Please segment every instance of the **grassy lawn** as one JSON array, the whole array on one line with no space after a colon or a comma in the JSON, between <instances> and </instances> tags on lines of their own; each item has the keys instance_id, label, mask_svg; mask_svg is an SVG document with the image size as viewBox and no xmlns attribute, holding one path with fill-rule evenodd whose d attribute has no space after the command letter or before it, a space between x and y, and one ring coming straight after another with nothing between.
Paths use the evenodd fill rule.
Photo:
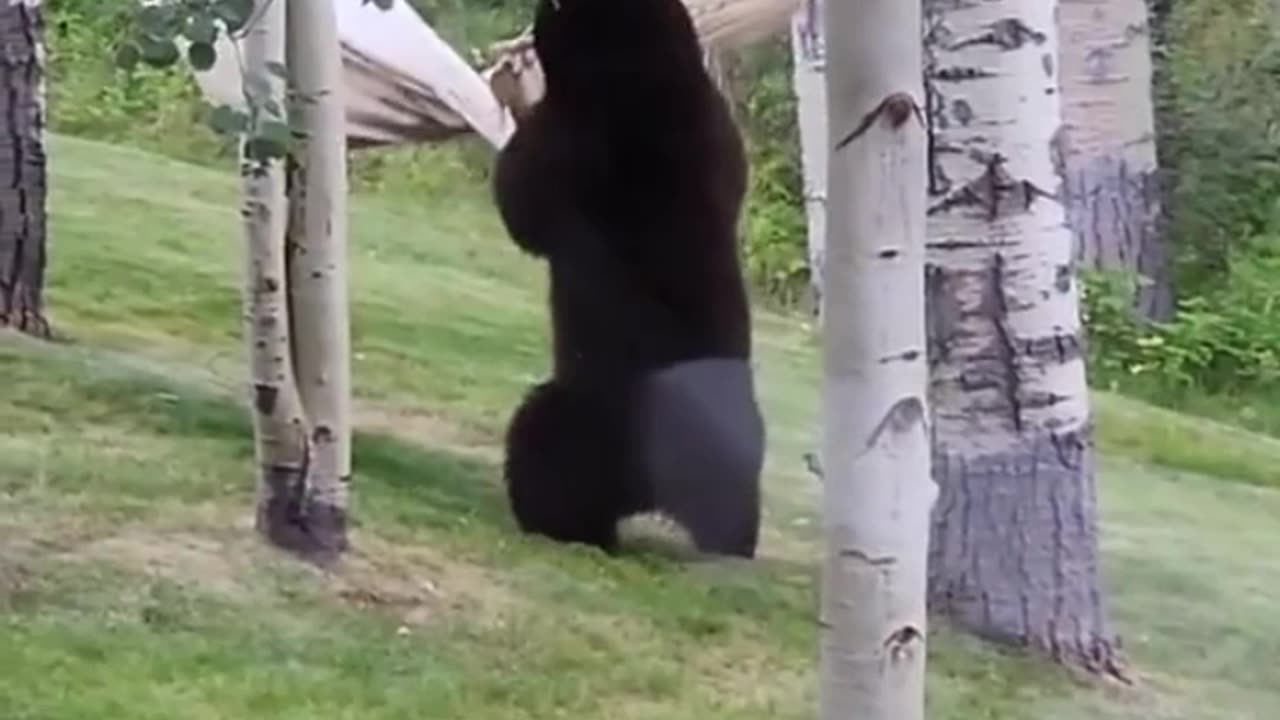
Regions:
<instances>
[{"instance_id":1,"label":"grassy lawn","mask_svg":"<svg viewBox=\"0 0 1280 720\"><path fill-rule=\"evenodd\" d=\"M495 439L521 391L547 367L542 269L506 242L483 193L472 187L415 202L362 196L353 205L354 368L358 397L356 553L340 572L326 577L259 545L251 530L251 445L240 397L238 188L231 177L127 150L61 137L52 142L52 258L49 298L55 324L72 342L51 345L0 335L0 373L7 395L0 407L0 717L4 720L493 718L795 719L815 716L815 510L819 489L801 457L816 445L816 361L813 342L798 322L763 312L759 318L759 381L771 427L766 522L761 561L747 565L683 563L658 550L614 560L516 535L499 493ZM1099 395L1105 561L1114 612L1142 682L1134 691L1086 687L1045 664L988 649L939 627L934 630L929 691L932 718L1062 720L1274 718L1280 708L1275 662L1280 653L1280 560L1274 552L1280 493L1273 489L1280 443Z\"/></svg>"}]
</instances>

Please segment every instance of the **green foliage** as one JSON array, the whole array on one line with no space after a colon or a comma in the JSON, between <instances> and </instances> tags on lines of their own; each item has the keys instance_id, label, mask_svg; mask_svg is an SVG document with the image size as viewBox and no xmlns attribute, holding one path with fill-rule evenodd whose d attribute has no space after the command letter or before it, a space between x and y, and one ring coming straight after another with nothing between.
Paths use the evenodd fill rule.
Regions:
<instances>
[{"instance_id":1,"label":"green foliage","mask_svg":"<svg viewBox=\"0 0 1280 720\"><path fill-rule=\"evenodd\" d=\"M1173 3L1163 29L1166 45L1161 48L1156 95L1161 161L1167 180L1179 293L1196 295L1214 292L1234 281L1230 273L1248 264L1236 261L1244 242L1268 233L1279 240L1275 199L1280 193L1280 35L1276 28L1273 4L1266 0L1187 0Z\"/></svg>"},{"instance_id":2,"label":"green foliage","mask_svg":"<svg viewBox=\"0 0 1280 720\"><path fill-rule=\"evenodd\" d=\"M1156 4L1156 96L1160 158L1164 174L1175 263L1176 314L1168 322L1148 325L1131 316L1126 299L1133 282L1124 276L1091 274L1085 278L1084 308L1090 341L1089 359L1092 381L1177 409L1191 410L1275 434L1280 432L1280 412L1268 409L1280 395L1280 219L1280 65L1280 39L1272 4L1264 0L1188 0Z\"/></svg>"},{"instance_id":3,"label":"green foliage","mask_svg":"<svg viewBox=\"0 0 1280 720\"><path fill-rule=\"evenodd\" d=\"M730 91L734 97L737 117L742 126L751 167L750 190L745 211L745 262L751 280L766 298L784 305L791 305L805 296L809 278L807 256L802 173L789 44L785 36L740 51L731 63Z\"/></svg>"},{"instance_id":4,"label":"green foliage","mask_svg":"<svg viewBox=\"0 0 1280 720\"><path fill-rule=\"evenodd\" d=\"M138 6L134 0L48 0L45 12L48 19L50 122L54 131L134 146L200 165L226 167L238 159L238 134L245 126L247 116L230 108L209 108L183 63L158 68L143 62L120 64L120 48L135 45L140 26L134 17ZM417 197L439 194L447 196L486 178L492 154L479 139L464 139L436 145L364 150L349 157L352 187L356 192L371 191ZM413 0L413 4L456 48L480 47L519 31L527 15L517 2L512 9L495 2L482 5L483 10L465 14L458 0Z\"/></svg>"},{"instance_id":5,"label":"green foliage","mask_svg":"<svg viewBox=\"0 0 1280 720\"><path fill-rule=\"evenodd\" d=\"M200 122L209 112L189 75L174 68L156 68L141 62L127 69L117 67L117 51L132 26L130 15L136 4L130 0L48 0L47 11L48 22L50 123L55 131L164 151L169 156L204 164L226 163L237 156L235 142L208 131Z\"/></svg>"},{"instance_id":6,"label":"green foliage","mask_svg":"<svg viewBox=\"0 0 1280 720\"><path fill-rule=\"evenodd\" d=\"M254 0L179 0L136 7L115 55L117 65L126 70L133 69L139 60L157 68L173 68L183 57L179 43L186 45L185 58L189 67L200 72L212 68L218 59L215 44L223 34L234 40L242 40L262 15L256 13ZM266 70L284 82L287 88L285 98L272 98L269 84L254 76L243 75L245 110L226 105L214 107L209 115L209 126L217 133L242 141L246 159L260 163L285 157L294 149L302 131L296 126L297 114L289 105L309 99L299 95L291 85L287 68L278 63L268 63ZM375 4L384 9L390 6L390 0L378 0ZM366 5L372 0L360 0Z\"/></svg>"},{"instance_id":7,"label":"green foliage","mask_svg":"<svg viewBox=\"0 0 1280 720\"><path fill-rule=\"evenodd\" d=\"M1230 268L1231 283L1202 295L1183 296L1172 320L1162 323L1144 323L1133 316L1127 303L1133 284L1124 276L1091 274L1086 278L1083 308L1089 332L1091 369L1095 377L1122 389L1134 378L1142 378L1140 385L1179 390L1198 389L1211 393L1240 393L1253 388L1280 388L1280 282L1280 253L1250 248L1249 260ZM1258 244L1279 248L1274 238Z\"/></svg>"}]
</instances>

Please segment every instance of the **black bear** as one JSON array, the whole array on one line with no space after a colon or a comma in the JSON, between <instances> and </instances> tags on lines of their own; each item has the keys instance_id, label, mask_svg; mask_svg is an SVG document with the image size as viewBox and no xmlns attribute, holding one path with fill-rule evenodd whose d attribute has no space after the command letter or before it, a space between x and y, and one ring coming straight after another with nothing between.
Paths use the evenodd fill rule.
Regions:
<instances>
[{"instance_id":1,"label":"black bear","mask_svg":"<svg viewBox=\"0 0 1280 720\"><path fill-rule=\"evenodd\" d=\"M493 191L506 229L519 248L549 261L554 376L529 392L507 429L504 475L513 514L523 531L616 551L618 521L630 515L658 511L684 527L701 551L753 557L758 537L764 432L752 381L749 303L738 259L737 228L748 172L742 142L725 102L706 73L692 22L681 0L539 0L533 42L545 76L545 96L522 121L497 158Z\"/></svg>"}]
</instances>

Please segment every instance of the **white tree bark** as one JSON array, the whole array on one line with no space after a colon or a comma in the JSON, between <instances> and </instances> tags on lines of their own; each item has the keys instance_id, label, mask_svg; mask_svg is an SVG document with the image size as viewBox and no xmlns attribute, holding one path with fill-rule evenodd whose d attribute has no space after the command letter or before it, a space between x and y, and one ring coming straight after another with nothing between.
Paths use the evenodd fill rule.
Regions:
<instances>
[{"instance_id":1,"label":"white tree bark","mask_svg":"<svg viewBox=\"0 0 1280 720\"><path fill-rule=\"evenodd\" d=\"M1080 337L1077 284L1072 268L1073 238L1055 190L1059 181L1055 160L1061 113L1057 60L1057 0L990 0L979 4L926 0L926 73L931 125L929 268L927 279L935 441L934 474L941 488L930 542L930 608L987 637L1042 649L1062 661L1099 672L1120 674L1118 652L1107 621L1099 572L1090 411Z\"/></svg>"},{"instance_id":2,"label":"white tree bark","mask_svg":"<svg viewBox=\"0 0 1280 720\"><path fill-rule=\"evenodd\" d=\"M1064 124L1063 145L1063 184L1068 220L1075 234L1075 261L1085 268L1135 271L1146 280L1135 296L1135 306L1142 315L1154 319L1167 319L1173 309L1166 245L1164 239L1158 178L1152 87L1152 60L1146 0L1060 0L1059 26L1062 39L1060 53Z\"/></svg>"},{"instance_id":3,"label":"white tree bark","mask_svg":"<svg viewBox=\"0 0 1280 720\"><path fill-rule=\"evenodd\" d=\"M930 439L927 427L923 261L924 257L926 162L921 76L920 5L899 0L828 3L825 11L826 27L831 28L826 83L831 112L826 140L831 189L823 279L824 431L823 439L825 559L822 584L821 717L825 720L923 720L926 650L926 567L930 513L936 492L930 473Z\"/></svg>"},{"instance_id":4,"label":"white tree bark","mask_svg":"<svg viewBox=\"0 0 1280 720\"><path fill-rule=\"evenodd\" d=\"M290 299L294 322L294 363L302 402L309 422L311 461L304 510L308 531L316 545L312 552L320 557L333 557L347 548L348 486L351 474L350 379L350 351L347 270L347 180L341 64L334 5L313 0L290 0L288 7L288 65L298 99L298 115L306 135L290 180L293 226L290 231L292 245L289 266Z\"/></svg>"},{"instance_id":5,"label":"white tree bark","mask_svg":"<svg viewBox=\"0 0 1280 720\"><path fill-rule=\"evenodd\" d=\"M816 308L820 308L822 291L821 282L827 215L826 204L827 182L827 109L824 64L823 0L804 0L791 22L791 40L793 63L793 85L796 96L803 178L803 188L807 225L807 244L810 285Z\"/></svg>"},{"instance_id":6,"label":"white tree bark","mask_svg":"<svg viewBox=\"0 0 1280 720\"><path fill-rule=\"evenodd\" d=\"M279 160L261 164L242 154L243 216L246 241L244 292L244 329L250 364L252 412L258 482L257 529L281 547L296 547L302 534L296 522L300 509L294 488L305 486L308 454L305 425L291 361L291 339L285 255L286 212L284 171ZM285 9L281 0L259 0L257 20L248 30L244 43L246 83L260 107L270 100L282 106L285 95L284 81L268 70L268 65L285 61Z\"/></svg>"}]
</instances>

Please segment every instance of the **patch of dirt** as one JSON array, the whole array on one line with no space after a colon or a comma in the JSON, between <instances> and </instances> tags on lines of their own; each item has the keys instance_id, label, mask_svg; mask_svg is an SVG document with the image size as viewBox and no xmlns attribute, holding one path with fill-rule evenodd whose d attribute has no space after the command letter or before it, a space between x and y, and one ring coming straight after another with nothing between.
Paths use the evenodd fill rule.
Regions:
<instances>
[{"instance_id":1,"label":"patch of dirt","mask_svg":"<svg viewBox=\"0 0 1280 720\"><path fill-rule=\"evenodd\" d=\"M429 547L395 544L371 534L353 533L351 550L334 569L322 570L266 545L254 531L252 518L207 512L188 518L186 527L122 526L56 537L30 536L7 549L19 551L10 562L0 562L0 602L8 595L20 595L30 577L39 575L41 558L114 566L128 573L164 580L236 603L288 602L288 597L299 592L329 597L333 601L392 615L407 629L453 613L466 615L468 621L483 624L500 622L516 601L514 595L487 570L450 557Z\"/></svg>"},{"instance_id":2,"label":"patch of dirt","mask_svg":"<svg viewBox=\"0 0 1280 720\"><path fill-rule=\"evenodd\" d=\"M372 404L360 404L353 409L353 423L361 429L385 434L429 448L443 450L491 464L501 463L503 452L495 440L476 431L467 429L456 423L440 416Z\"/></svg>"},{"instance_id":3,"label":"patch of dirt","mask_svg":"<svg viewBox=\"0 0 1280 720\"><path fill-rule=\"evenodd\" d=\"M449 558L442 552L423 546L408 546L391 543L375 536L355 533L352 538L353 547L334 571L323 573L328 584L342 600L361 606L376 608L396 614L406 626L421 625L443 612L464 614L470 621L484 624L501 622L518 601L509 588L498 581L486 569Z\"/></svg>"},{"instance_id":4,"label":"patch of dirt","mask_svg":"<svg viewBox=\"0 0 1280 720\"><path fill-rule=\"evenodd\" d=\"M160 534L144 530L135 529L87 543L71 551L68 555L81 560L112 563L130 572L166 579L184 586L193 586L229 599L244 601L249 599L252 590L245 577L250 568L243 562L244 552L234 552L230 543L213 538L187 533Z\"/></svg>"}]
</instances>

